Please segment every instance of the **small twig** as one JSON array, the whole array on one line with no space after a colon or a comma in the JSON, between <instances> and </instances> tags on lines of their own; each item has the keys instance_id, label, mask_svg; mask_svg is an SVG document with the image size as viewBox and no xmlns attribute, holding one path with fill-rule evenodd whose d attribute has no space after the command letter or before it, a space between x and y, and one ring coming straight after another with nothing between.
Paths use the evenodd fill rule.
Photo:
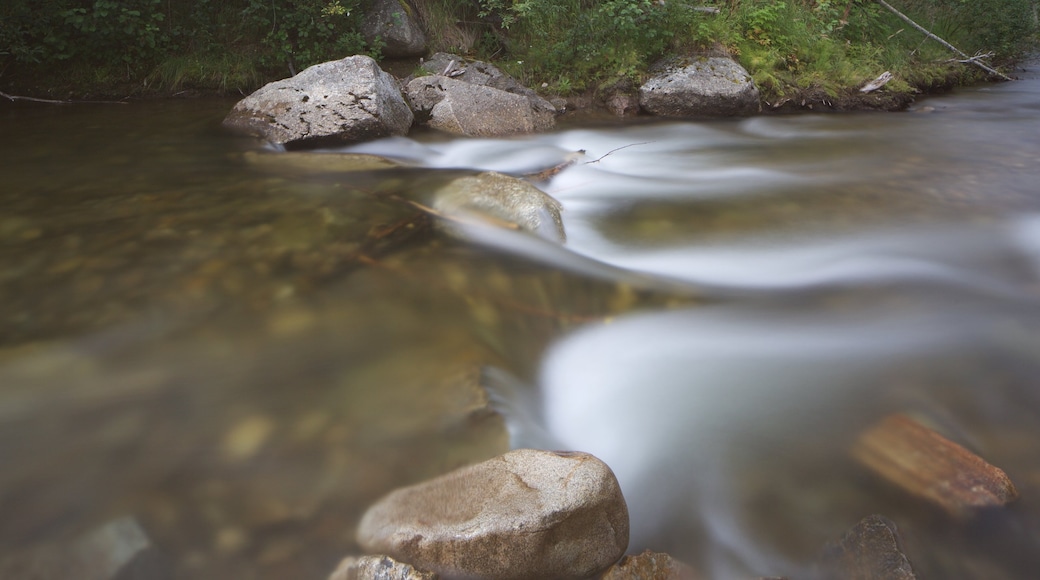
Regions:
<instances>
[{"instance_id":1,"label":"small twig","mask_svg":"<svg viewBox=\"0 0 1040 580\"><path fill-rule=\"evenodd\" d=\"M84 100L80 101L62 100L45 99L7 94L8 93L0 92L0 97L6 98L12 102L18 100L54 104L124 104L122 105L128 104L124 101L100 101Z\"/></svg>"},{"instance_id":2,"label":"small twig","mask_svg":"<svg viewBox=\"0 0 1040 580\"><path fill-rule=\"evenodd\" d=\"M965 64L975 63L974 62L980 59L988 58L992 57L996 53L992 52L984 53L985 54L978 53L974 56L966 59L949 59L944 62L955 62Z\"/></svg>"},{"instance_id":3,"label":"small twig","mask_svg":"<svg viewBox=\"0 0 1040 580\"><path fill-rule=\"evenodd\" d=\"M642 142L640 143L635 143L616 148L607 152L607 153L600 157L594 160L583 163L585 164L591 164L596 163L600 161L606 157L618 151L629 147L649 144L654 142Z\"/></svg>"}]
</instances>

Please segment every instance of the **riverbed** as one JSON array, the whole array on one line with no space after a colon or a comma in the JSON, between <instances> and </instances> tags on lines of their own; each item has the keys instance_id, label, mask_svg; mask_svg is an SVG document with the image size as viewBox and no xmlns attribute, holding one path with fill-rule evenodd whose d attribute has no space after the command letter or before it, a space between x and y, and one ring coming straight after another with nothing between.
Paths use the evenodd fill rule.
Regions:
<instances>
[{"instance_id":1,"label":"riverbed","mask_svg":"<svg viewBox=\"0 0 1040 580\"><path fill-rule=\"evenodd\" d=\"M365 507L390 490L502 452L512 444L592 452L612 466L626 494L633 524L631 551L664 550L696 566L706 578L807 577L822 546L871 513L896 522L920 578L1021 580L1040 566L1040 77L1034 69L1014 83L986 85L923 100L904 113L775 116L700 122L583 120L548 134L504 139L458 139L427 132L327 151L377 153L402 163L401 168L347 173L319 162L280 163L279 153L220 129L233 100L195 100L61 106L0 104L0 492L0 557L74 538L114 518L133 516L164 555L175 578L324 578L354 546L354 526ZM1023 496L1017 503L960 521L889 486L848 457L855 436L893 411L909 413L1006 471ZM551 167L581 152L576 162L539 186L563 203L564 246L515 231L474 227L461 238L445 233L422 207L450 180L489 169L518 176Z\"/></svg>"}]
</instances>

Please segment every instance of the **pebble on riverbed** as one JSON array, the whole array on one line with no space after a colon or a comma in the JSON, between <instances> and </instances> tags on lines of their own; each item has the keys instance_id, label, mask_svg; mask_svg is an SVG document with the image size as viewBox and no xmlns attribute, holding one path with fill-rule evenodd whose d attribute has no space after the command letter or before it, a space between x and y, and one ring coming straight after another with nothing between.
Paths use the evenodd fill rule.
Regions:
<instances>
[{"instance_id":1,"label":"pebble on riverbed","mask_svg":"<svg viewBox=\"0 0 1040 580\"><path fill-rule=\"evenodd\" d=\"M841 539L826 546L819 562L821 580L916 580L911 563L902 550L901 543L895 524L880 515L872 515L865 518L843 535Z\"/></svg>"},{"instance_id":2,"label":"pebble on riverbed","mask_svg":"<svg viewBox=\"0 0 1040 580\"><path fill-rule=\"evenodd\" d=\"M437 574L419 570L410 565L395 560L387 556L367 556L357 557L351 556L342 560L328 580L438 580Z\"/></svg>"},{"instance_id":3,"label":"pebble on riverbed","mask_svg":"<svg viewBox=\"0 0 1040 580\"><path fill-rule=\"evenodd\" d=\"M134 518L126 517L111 521L88 532L67 544L50 545L0 560L0 579L41 580L166 580L174 575L168 561L160 553Z\"/></svg>"},{"instance_id":4,"label":"pebble on riverbed","mask_svg":"<svg viewBox=\"0 0 1040 580\"><path fill-rule=\"evenodd\" d=\"M695 580L699 577L691 567L667 554L647 551L635 556L627 556L607 570L600 580Z\"/></svg>"},{"instance_id":5,"label":"pebble on riverbed","mask_svg":"<svg viewBox=\"0 0 1040 580\"><path fill-rule=\"evenodd\" d=\"M611 469L589 454L520 449L413 486L394 491L371 507L363 516L356 536L360 545L369 552L387 554L418 567L450 577L477 577L504 580L528 578L586 578L602 571L621 558L628 544L629 523L627 506Z\"/></svg>"}]
</instances>

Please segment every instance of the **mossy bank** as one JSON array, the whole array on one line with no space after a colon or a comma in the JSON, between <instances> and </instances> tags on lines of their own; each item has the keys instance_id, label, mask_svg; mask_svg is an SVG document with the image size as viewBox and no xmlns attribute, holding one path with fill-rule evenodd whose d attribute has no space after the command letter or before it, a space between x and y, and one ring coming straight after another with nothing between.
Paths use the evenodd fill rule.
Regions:
<instances>
[{"instance_id":1,"label":"mossy bank","mask_svg":"<svg viewBox=\"0 0 1040 580\"><path fill-rule=\"evenodd\" d=\"M578 105L592 105L616 92L639 86L653 62L670 55L731 55L750 72L761 91L764 110L877 108L896 109L906 106L916 94L984 80L989 75L916 30L875 0L406 0L401 5L425 29L428 53L447 51L489 61L543 94L569 97ZM365 18L375 10L375 0L50 0L42 4L31 0L9 0L0 9L0 90L8 94L65 99L248 93L267 82L283 78L315 63L361 53L383 58L386 41L362 33ZM895 0L889 4L970 56L988 54L987 63L1009 73L1016 59L1037 46L1037 0ZM878 91L863 95L858 88L887 70L894 78ZM384 63L385 67L404 77L419 64L417 58Z\"/></svg>"}]
</instances>

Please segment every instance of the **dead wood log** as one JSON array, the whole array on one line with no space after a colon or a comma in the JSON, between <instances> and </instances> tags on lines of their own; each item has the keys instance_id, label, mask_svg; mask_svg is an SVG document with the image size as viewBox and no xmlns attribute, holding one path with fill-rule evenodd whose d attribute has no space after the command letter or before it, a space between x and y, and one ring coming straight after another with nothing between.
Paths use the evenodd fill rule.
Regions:
<instances>
[{"instance_id":1,"label":"dead wood log","mask_svg":"<svg viewBox=\"0 0 1040 580\"><path fill-rule=\"evenodd\" d=\"M857 461L886 480L914 495L932 502L954 516L968 516L977 508L1004 506L1018 498L1018 492L1006 474L977 455L903 414L895 414L887 417L860 435L853 447L852 454Z\"/></svg>"},{"instance_id":2,"label":"dead wood log","mask_svg":"<svg viewBox=\"0 0 1040 580\"><path fill-rule=\"evenodd\" d=\"M973 64L994 75L998 76L1003 79L1009 81L1013 79L1002 73L969 56L941 38L921 26L904 14L883 0L875 0L880 4L916 29L924 34L928 37L938 42L948 49L954 52Z\"/></svg>"}]
</instances>

